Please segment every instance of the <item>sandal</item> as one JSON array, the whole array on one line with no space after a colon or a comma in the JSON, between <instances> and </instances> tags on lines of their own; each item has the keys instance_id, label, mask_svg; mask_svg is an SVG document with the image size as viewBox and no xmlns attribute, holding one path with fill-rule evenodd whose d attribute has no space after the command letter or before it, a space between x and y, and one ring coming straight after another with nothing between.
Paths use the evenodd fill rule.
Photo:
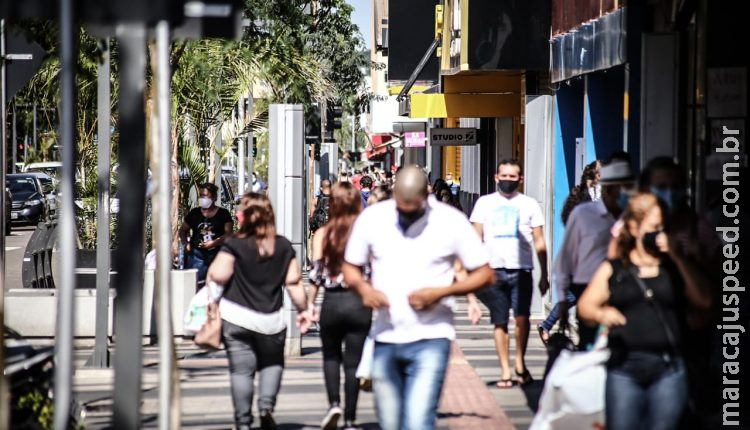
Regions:
<instances>
[{"instance_id":1,"label":"sandal","mask_svg":"<svg viewBox=\"0 0 750 430\"><path fill-rule=\"evenodd\" d=\"M528 385L534 382L534 380L528 369L524 369L524 370L525 371L521 372L516 371L517 381L518 385L523 387L524 386Z\"/></svg>"},{"instance_id":2,"label":"sandal","mask_svg":"<svg viewBox=\"0 0 750 430\"><path fill-rule=\"evenodd\" d=\"M513 382L512 378L509 378L505 379L501 379L495 383L496 387L502 389L508 389L513 387Z\"/></svg>"}]
</instances>

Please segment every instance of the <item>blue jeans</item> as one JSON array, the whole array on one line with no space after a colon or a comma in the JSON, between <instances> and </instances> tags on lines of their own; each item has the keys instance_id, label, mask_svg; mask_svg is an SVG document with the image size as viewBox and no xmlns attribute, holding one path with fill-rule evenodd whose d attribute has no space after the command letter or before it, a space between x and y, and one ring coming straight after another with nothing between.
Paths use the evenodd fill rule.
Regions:
<instances>
[{"instance_id":1,"label":"blue jeans","mask_svg":"<svg viewBox=\"0 0 750 430\"><path fill-rule=\"evenodd\" d=\"M188 264L187 268L193 269L197 269L197 279L199 287L205 284L208 269L218 252L213 251L208 251L201 249L192 249L188 255Z\"/></svg>"},{"instance_id":2,"label":"blue jeans","mask_svg":"<svg viewBox=\"0 0 750 430\"><path fill-rule=\"evenodd\" d=\"M375 343L372 375L378 420L382 430L429 430L435 428L438 405L449 357L451 341L447 339L429 339L405 344Z\"/></svg>"},{"instance_id":3,"label":"blue jeans","mask_svg":"<svg viewBox=\"0 0 750 430\"><path fill-rule=\"evenodd\" d=\"M659 430L668 430L677 428L688 397L688 390L685 366L683 358L674 358L672 364L667 364L661 355L647 352L631 352L622 364L608 368L606 386L606 422L607 430L629 430L636 429Z\"/></svg>"},{"instance_id":4,"label":"blue jeans","mask_svg":"<svg viewBox=\"0 0 750 430\"><path fill-rule=\"evenodd\" d=\"M539 325L547 332L551 331L555 324L558 320L560 318L559 303L556 303L551 310L546 320L545 320ZM565 298L569 308L575 306L577 302L577 298L575 294L569 289L566 292Z\"/></svg>"}]
</instances>

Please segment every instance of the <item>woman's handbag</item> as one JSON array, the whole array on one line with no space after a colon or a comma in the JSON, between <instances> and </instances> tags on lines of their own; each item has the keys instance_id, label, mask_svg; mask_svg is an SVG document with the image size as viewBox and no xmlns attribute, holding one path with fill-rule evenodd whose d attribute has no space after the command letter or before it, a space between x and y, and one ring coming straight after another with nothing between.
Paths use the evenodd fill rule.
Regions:
<instances>
[{"instance_id":1,"label":"woman's handbag","mask_svg":"<svg viewBox=\"0 0 750 430\"><path fill-rule=\"evenodd\" d=\"M201 288L192 299L184 320L184 328L186 333L195 333L194 340L196 345L202 348L210 350L218 350L221 346L222 323L220 314L218 301L223 293L223 287L213 283L211 285Z\"/></svg>"},{"instance_id":2,"label":"woman's handbag","mask_svg":"<svg viewBox=\"0 0 750 430\"><path fill-rule=\"evenodd\" d=\"M372 369L374 354L374 341L369 335L366 339L358 367L355 374L360 380L360 388L366 391L370 391L372 378Z\"/></svg>"},{"instance_id":3,"label":"woman's handbag","mask_svg":"<svg viewBox=\"0 0 750 430\"><path fill-rule=\"evenodd\" d=\"M574 429L590 429L604 424L606 366L610 353L605 344L606 335L601 334L593 350L582 352L574 352L567 349L562 349L545 379L545 385L539 403L539 407L530 428L532 430Z\"/></svg>"},{"instance_id":4,"label":"woman's handbag","mask_svg":"<svg viewBox=\"0 0 750 430\"><path fill-rule=\"evenodd\" d=\"M194 341L196 345L202 348L210 350L217 350L221 349L222 321L220 315L218 302L210 301L207 306L207 319L195 336Z\"/></svg>"}]
</instances>

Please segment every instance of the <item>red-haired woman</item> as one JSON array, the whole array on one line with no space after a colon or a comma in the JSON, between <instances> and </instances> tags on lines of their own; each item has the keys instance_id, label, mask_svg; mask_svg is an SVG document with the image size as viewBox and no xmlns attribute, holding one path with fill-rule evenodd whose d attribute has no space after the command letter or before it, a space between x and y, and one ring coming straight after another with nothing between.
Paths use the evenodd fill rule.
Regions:
<instances>
[{"instance_id":1,"label":"red-haired woman","mask_svg":"<svg viewBox=\"0 0 750 430\"><path fill-rule=\"evenodd\" d=\"M262 429L273 429L277 427L272 415L280 385L283 368L286 327L283 310L283 289L285 285L293 302L299 310L298 324L302 333L306 332L312 321L307 308L301 274L291 243L285 238L276 234L274 213L270 201L265 195L251 192L243 196L237 214L240 227L239 233L227 239L209 269L207 280L208 286L213 282L226 286L219 307L222 320L222 339L227 351L229 362L231 388L236 429L249 430L252 423L252 403L254 391L254 374L259 373L258 406Z\"/></svg>"},{"instance_id":2,"label":"red-haired woman","mask_svg":"<svg viewBox=\"0 0 750 430\"><path fill-rule=\"evenodd\" d=\"M361 194L351 183L339 182L332 188L328 223L317 231L313 238L313 253L314 267L310 275L313 286L308 297L308 307L313 308L319 287L326 289L320 315L320 333L322 344L324 375L330 408L320 426L324 429L336 429L338 421L342 414L340 403L340 368L343 363L345 378L345 409L343 413L345 421L345 429L357 428L355 423L357 402L359 393L359 383L356 373L365 341L370 329L372 315L371 310L365 307L356 291L348 289L344 283L341 271L346 245L353 224L361 210Z\"/></svg>"},{"instance_id":3,"label":"red-haired woman","mask_svg":"<svg viewBox=\"0 0 750 430\"><path fill-rule=\"evenodd\" d=\"M606 387L606 424L608 430L627 430L637 428L653 430L676 429L687 400L688 390L684 360L681 353L684 341L683 332L687 302L698 308L708 309L711 301L707 281L672 243L664 232L663 219L664 212L654 194L644 193L631 198L623 216L623 228L617 239L617 257L600 266L579 300L579 315L583 319L609 328L609 344L612 354L608 367Z\"/></svg>"}]
</instances>

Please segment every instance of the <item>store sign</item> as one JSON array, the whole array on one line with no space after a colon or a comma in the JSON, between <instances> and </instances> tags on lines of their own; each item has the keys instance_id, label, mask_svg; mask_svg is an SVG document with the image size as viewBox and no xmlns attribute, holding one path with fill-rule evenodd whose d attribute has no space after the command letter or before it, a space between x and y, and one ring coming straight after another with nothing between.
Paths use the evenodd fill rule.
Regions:
<instances>
[{"instance_id":1,"label":"store sign","mask_svg":"<svg viewBox=\"0 0 750 430\"><path fill-rule=\"evenodd\" d=\"M405 147L426 147L425 138L425 132L408 132L404 134L405 143Z\"/></svg>"},{"instance_id":2,"label":"store sign","mask_svg":"<svg viewBox=\"0 0 750 430\"><path fill-rule=\"evenodd\" d=\"M477 144L477 130L473 128L430 128L430 146L449 146L472 145Z\"/></svg>"}]
</instances>

